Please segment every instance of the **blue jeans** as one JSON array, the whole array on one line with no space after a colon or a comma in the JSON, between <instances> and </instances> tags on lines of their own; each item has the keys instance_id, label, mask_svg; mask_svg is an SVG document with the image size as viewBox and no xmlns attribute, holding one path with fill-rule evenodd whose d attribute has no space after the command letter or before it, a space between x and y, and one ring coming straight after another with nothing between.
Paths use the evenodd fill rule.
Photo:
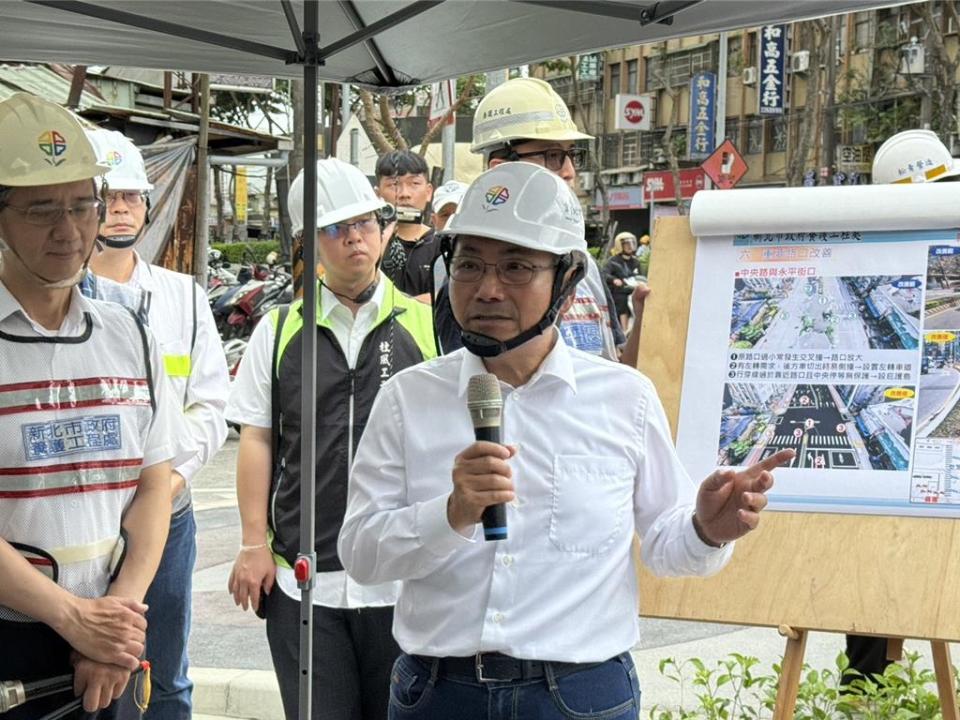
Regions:
<instances>
[{"instance_id":1,"label":"blue jeans","mask_svg":"<svg viewBox=\"0 0 960 720\"><path fill-rule=\"evenodd\" d=\"M476 677L444 675L437 660L426 662L420 658L402 654L395 663L391 676L389 720L433 720L447 718L469 720L637 720L640 709L640 692L636 671L628 652L604 662L575 671L557 671L547 662L543 678L497 682L480 682Z\"/></svg>"},{"instance_id":2,"label":"blue jeans","mask_svg":"<svg viewBox=\"0 0 960 720\"><path fill-rule=\"evenodd\" d=\"M145 720L190 720L192 683L187 676L188 665L187 644L191 621L192 574L196 557L196 525L192 507L188 507L171 516L169 533L158 570L145 598L149 608L146 615L148 623L146 649L146 657L151 662L153 689L149 710L144 715Z\"/></svg>"}]
</instances>

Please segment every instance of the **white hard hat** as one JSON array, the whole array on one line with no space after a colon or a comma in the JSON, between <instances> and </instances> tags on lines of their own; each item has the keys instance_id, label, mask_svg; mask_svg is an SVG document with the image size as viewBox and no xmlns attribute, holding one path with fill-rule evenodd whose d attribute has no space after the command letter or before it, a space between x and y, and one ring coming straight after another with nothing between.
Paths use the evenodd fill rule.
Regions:
<instances>
[{"instance_id":1,"label":"white hard hat","mask_svg":"<svg viewBox=\"0 0 960 720\"><path fill-rule=\"evenodd\" d=\"M107 170L106 166L98 163L97 156L78 119L73 113L57 105L27 93L16 93L0 103L0 185L15 187L39 186L73 182L103 175Z\"/></svg>"},{"instance_id":2,"label":"white hard hat","mask_svg":"<svg viewBox=\"0 0 960 720\"><path fill-rule=\"evenodd\" d=\"M515 245L558 255L573 253L585 256L587 252L583 217L579 201L567 185L559 176L540 166L525 162L501 163L479 176L469 187L457 211L444 230L436 234L441 237L452 237L467 235L498 240Z\"/></svg>"},{"instance_id":3,"label":"white hard hat","mask_svg":"<svg viewBox=\"0 0 960 720\"><path fill-rule=\"evenodd\" d=\"M87 135L94 147L100 162L108 166L109 170L104 179L110 189L123 190L138 190L147 192L153 189L153 185L149 182L141 153L134 143L120 132L101 128L87 130Z\"/></svg>"},{"instance_id":4,"label":"white hard hat","mask_svg":"<svg viewBox=\"0 0 960 720\"><path fill-rule=\"evenodd\" d=\"M317 160L317 228L321 227L384 208L387 203L376 195L367 177L356 167L335 158ZM303 228L303 184L304 173L302 169L291 185L288 194L288 209L294 234L300 232Z\"/></svg>"},{"instance_id":5,"label":"white hard hat","mask_svg":"<svg viewBox=\"0 0 960 720\"><path fill-rule=\"evenodd\" d=\"M929 130L908 130L896 134L886 140L876 152L872 168L872 184L909 184L939 181L960 174L960 164L955 161L950 152L935 133Z\"/></svg>"},{"instance_id":6,"label":"white hard hat","mask_svg":"<svg viewBox=\"0 0 960 720\"><path fill-rule=\"evenodd\" d=\"M479 104L474 115L471 152L478 153L519 140L571 141L592 138L592 136L579 131L564 101L547 82L534 78L515 78L498 86L485 95Z\"/></svg>"},{"instance_id":7,"label":"white hard hat","mask_svg":"<svg viewBox=\"0 0 960 720\"><path fill-rule=\"evenodd\" d=\"M459 205L469 185L458 181L453 180L446 183L435 189L433 197L432 205L435 212L439 212L446 205L452 203Z\"/></svg>"}]
</instances>

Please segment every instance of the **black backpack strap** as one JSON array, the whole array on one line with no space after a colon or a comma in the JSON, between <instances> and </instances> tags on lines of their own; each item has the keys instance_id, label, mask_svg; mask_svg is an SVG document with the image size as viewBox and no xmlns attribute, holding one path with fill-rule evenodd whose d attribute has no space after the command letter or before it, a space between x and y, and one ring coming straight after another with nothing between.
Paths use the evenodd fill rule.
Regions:
<instances>
[{"instance_id":1,"label":"black backpack strap","mask_svg":"<svg viewBox=\"0 0 960 720\"><path fill-rule=\"evenodd\" d=\"M151 359L150 360L149 344L144 325L136 313L132 310L123 306L132 317L140 335L141 340L150 398L151 409L156 413L157 407L154 385L154 380Z\"/></svg>"},{"instance_id":2,"label":"black backpack strap","mask_svg":"<svg viewBox=\"0 0 960 720\"><path fill-rule=\"evenodd\" d=\"M280 396L278 368L281 335L285 320L290 308L289 304L279 306L270 368L271 386L271 461L276 468L279 446L281 425Z\"/></svg>"}]
</instances>

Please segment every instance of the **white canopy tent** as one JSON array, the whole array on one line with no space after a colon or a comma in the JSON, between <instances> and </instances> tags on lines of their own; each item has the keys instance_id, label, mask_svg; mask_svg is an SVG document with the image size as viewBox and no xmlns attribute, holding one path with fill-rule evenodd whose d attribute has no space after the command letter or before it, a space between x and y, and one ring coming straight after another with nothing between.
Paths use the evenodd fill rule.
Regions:
<instances>
[{"instance_id":1,"label":"white canopy tent","mask_svg":"<svg viewBox=\"0 0 960 720\"><path fill-rule=\"evenodd\" d=\"M818 16L891 4L868 0L669 0L661 2L592 0L324 0L318 3L319 80L346 82L388 87L424 83L568 54ZM0 55L8 59L87 64L104 64L183 70L300 77L304 51L298 30L291 31L290 19L302 27L304 0L169 0L163 3L146 0L0 0Z\"/></svg>"},{"instance_id":2,"label":"white canopy tent","mask_svg":"<svg viewBox=\"0 0 960 720\"><path fill-rule=\"evenodd\" d=\"M305 83L304 328L316 325L316 169L317 91L318 81L347 82L379 88L399 88L576 53L840 13L902 3L878 0L668 0L657 2L638 0L293 0L101 0L0 0L0 57L9 60L111 65L304 78ZM300 718L311 718L312 602L315 480L312 472L301 478L300 564L306 569L301 607L300 681ZM304 333L302 348L304 438L315 437L316 334ZM315 468L315 443L303 442L301 468Z\"/></svg>"}]
</instances>

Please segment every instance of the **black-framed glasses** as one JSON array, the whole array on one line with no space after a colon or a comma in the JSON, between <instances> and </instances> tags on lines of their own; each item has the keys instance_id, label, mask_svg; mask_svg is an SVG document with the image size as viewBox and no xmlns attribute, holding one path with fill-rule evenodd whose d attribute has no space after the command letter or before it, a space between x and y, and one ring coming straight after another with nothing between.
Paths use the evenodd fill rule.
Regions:
<instances>
[{"instance_id":1,"label":"black-framed glasses","mask_svg":"<svg viewBox=\"0 0 960 720\"><path fill-rule=\"evenodd\" d=\"M103 202L98 199L80 200L69 208L52 204L40 204L23 207L8 205L3 206L16 211L22 215L27 223L36 226L50 226L58 224L67 214L77 223L86 222L98 217Z\"/></svg>"},{"instance_id":2,"label":"black-framed glasses","mask_svg":"<svg viewBox=\"0 0 960 720\"><path fill-rule=\"evenodd\" d=\"M487 263L478 257L466 256L456 256L451 260L449 269L451 278L458 282L469 283L478 282L483 278L487 267L494 267L498 278L503 284L516 286L529 284L538 271L555 269L556 265L537 265L524 260L514 259L507 259L494 263Z\"/></svg>"},{"instance_id":3,"label":"black-framed glasses","mask_svg":"<svg viewBox=\"0 0 960 720\"><path fill-rule=\"evenodd\" d=\"M143 191L128 190L130 191L110 191L105 195L108 208L121 199L128 207L138 207L144 202L145 198Z\"/></svg>"},{"instance_id":4,"label":"black-framed glasses","mask_svg":"<svg viewBox=\"0 0 960 720\"><path fill-rule=\"evenodd\" d=\"M575 147L570 149L554 148L532 152L520 153L513 151L510 157L514 160L520 160L531 157L543 157L544 165L546 168L554 172L559 172L562 168L567 157L569 157L575 169L580 170L585 167L587 158L587 150L584 148Z\"/></svg>"},{"instance_id":5,"label":"black-framed glasses","mask_svg":"<svg viewBox=\"0 0 960 720\"><path fill-rule=\"evenodd\" d=\"M356 229L360 234L365 235L371 234L380 227L376 217L369 217L351 222L344 222L327 225L320 228L321 232L330 239L342 239L347 236L351 228Z\"/></svg>"}]
</instances>

